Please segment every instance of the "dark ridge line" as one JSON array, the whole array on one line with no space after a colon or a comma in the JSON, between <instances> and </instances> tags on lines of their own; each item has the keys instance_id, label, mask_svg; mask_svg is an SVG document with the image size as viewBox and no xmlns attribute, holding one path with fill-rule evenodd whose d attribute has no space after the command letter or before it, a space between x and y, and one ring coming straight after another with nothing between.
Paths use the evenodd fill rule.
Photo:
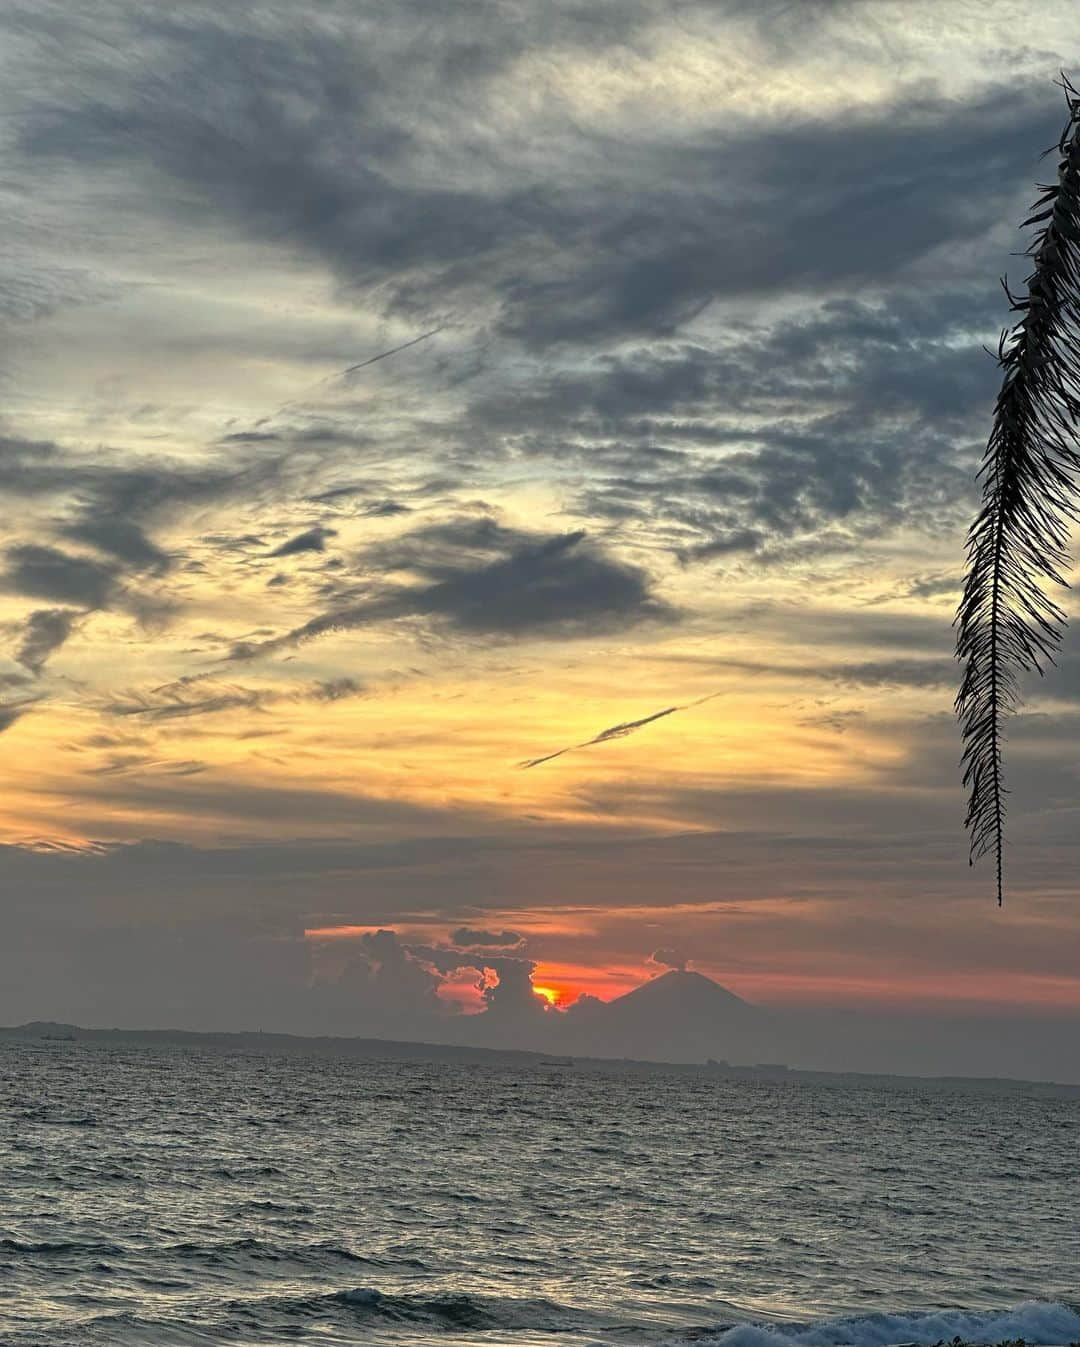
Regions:
<instances>
[{"instance_id":1,"label":"dark ridge line","mask_svg":"<svg viewBox=\"0 0 1080 1347\"><path fill-rule=\"evenodd\" d=\"M17 1026L0 1026L0 1040L60 1043L124 1043L148 1046L163 1044L290 1054L370 1056L382 1060L408 1059L421 1060L586 1068L609 1074L660 1072L701 1075L712 1078L862 1085L920 1085L936 1089L961 1089L970 1093L1034 1091L1080 1099L1080 1084L994 1076L930 1075L858 1071L830 1071L773 1063L739 1064L713 1060L686 1062L631 1058L594 1057L526 1049L499 1048L337 1035L312 1036L260 1031L201 1031L164 1028L153 1029L89 1028L65 1023L33 1021Z\"/></svg>"}]
</instances>

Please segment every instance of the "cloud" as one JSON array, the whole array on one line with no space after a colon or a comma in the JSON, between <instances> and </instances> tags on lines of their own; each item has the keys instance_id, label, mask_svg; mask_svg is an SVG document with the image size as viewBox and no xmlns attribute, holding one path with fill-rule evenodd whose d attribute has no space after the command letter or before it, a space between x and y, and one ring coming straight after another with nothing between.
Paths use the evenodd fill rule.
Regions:
<instances>
[{"instance_id":1,"label":"cloud","mask_svg":"<svg viewBox=\"0 0 1080 1347\"><path fill-rule=\"evenodd\" d=\"M966 247L999 215L1038 146L1053 140L1055 116L1027 85L991 86L966 99L944 96L928 81L845 117L782 115L735 116L722 104L707 127L665 120L660 135L648 114L624 110L618 137L553 93L548 71L570 72L596 52L627 60L627 41L647 61L666 36L652 6L630 3L621 7L552 5L542 23L520 7L468 6L466 47L456 24L433 36L422 9L404 8L373 37L364 10L330 23L321 6L301 22L274 8L244 17L177 12L165 23L129 8L117 28L132 57L88 57L86 40L64 44L82 54L76 71L58 61L53 83L29 91L19 148L39 172L60 160L92 170L117 165L165 210L201 211L209 228L227 224L245 236L322 261L346 286L361 289L390 314L442 324L448 314L473 314L532 348L672 332L714 301L881 285L958 241ZM514 117L498 139L489 135L491 108L506 98L506 79L536 81L538 108L525 126ZM724 43L731 13L690 6L709 42ZM392 72L406 65L430 94L421 107L403 98ZM779 39L763 27L760 38L770 52Z\"/></svg>"},{"instance_id":2,"label":"cloud","mask_svg":"<svg viewBox=\"0 0 1080 1347\"><path fill-rule=\"evenodd\" d=\"M658 966L679 971L686 971L689 962L689 958L684 951L673 947L663 947L655 950L650 956L650 962Z\"/></svg>"},{"instance_id":3,"label":"cloud","mask_svg":"<svg viewBox=\"0 0 1080 1347\"><path fill-rule=\"evenodd\" d=\"M261 710L268 698L273 700L274 694L264 689L251 688L235 684L209 683L195 677L146 692L134 692L107 702L103 709L110 715L124 717L140 717L160 721L198 716L242 709Z\"/></svg>"},{"instance_id":4,"label":"cloud","mask_svg":"<svg viewBox=\"0 0 1080 1347\"><path fill-rule=\"evenodd\" d=\"M581 531L550 536L503 528L488 519L425 528L367 554L366 559L391 570L407 568L430 580L428 584L387 586L355 602L344 601L282 635L262 642L244 642L232 648L231 659L248 660L309 641L326 634L408 617L424 618L459 633L512 638L549 634L563 638L595 635L599 631L623 629L647 622L675 622L679 614L654 594L650 577L641 568L613 557Z\"/></svg>"},{"instance_id":5,"label":"cloud","mask_svg":"<svg viewBox=\"0 0 1080 1347\"><path fill-rule=\"evenodd\" d=\"M0 733L4 732L13 726L16 722L28 709L28 703L17 703L13 704L0 704Z\"/></svg>"},{"instance_id":6,"label":"cloud","mask_svg":"<svg viewBox=\"0 0 1080 1347\"><path fill-rule=\"evenodd\" d=\"M35 610L26 618L22 631L22 638L14 658L36 676L40 675L49 657L64 644L75 629L79 613L70 609L53 608Z\"/></svg>"},{"instance_id":7,"label":"cloud","mask_svg":"<svg viewBox=\"0 0 1080 1347\"><path fill-rule=\"evenodd\" d=\"M437 1019L443 1009L438 997L440 975L403 944L394 930L380 929L362 935L336 983L339 1000L344 996L356 1018L377 1016L380 1021L408 1025L420 1018Z\"/></svg>"},{"instance_id":8,"label":"cloud","mask_svg":"<svg viewBox=\"0 0 1080 1347\"><path fill-rule=\"evenodd\" d=\"M33 544L19 544L6 550L7 568L0 576L0 585L19 594L71 604L90 610L106 607L117 591L119 574L117 568L83 557L73 555L52 547Z\"/></svg>"},{"instance_id":9,"label":"cloud","mask_svg":"<svg viewBox=\"0 0 1080 1347\"><path fill-rule=\"evenodd\" d=\"M532 975L536 966L532 960L500 958L488 962L495 973L497 978L486 983L482 992L489 1022L482 1027L481 1032L517 1035L521 1033L523 1028L541 1023L550 1012L545 1000L533 990Z\"/></svg>"},{"instance_id":10,"label":"cloud","mask_svg":"<svg viewBox=\"0 0 1080 1347\"><path fill-rule=\"evenodd\" d=\"M542 1023L547 1004L532 990L533 961L486 950L456 950L403 939L395 929L382 928L360 932L345 940L319 940L318 932L312 934L319 947L316 966L323 969L320 979L340 1011L362 1018L369 1024L383 1022L395 1027L391 1030L400 1034L402 1026L443 1039L496 1042ZM472 1006L463 1008L457 992L467 991Z\"/></svg>"},{"instance_id":11,"label":"cloud","mask_svg":"<svg viewBox=\"0 0 1080 1347\"><path fill-rule=\"evenodd\" d=\"M277 475L281 460L276 455L257 457L201 469L160 460L134 466L111 450L104 448L90 460L55 443L7 436L0 438L0 487L19 497L63 497L73 501L77 517L61 525L61 531L74 538L82 538L124 560L147 566L159 565L165 556L140 532L145 521L166 514L177 505L200 503L251 493Z\"/></svg>"},{"instance_id":12,"label":"cloud","mask_svg":"<svg viewBox=\"0 0 1080 1347\"><path fill-rule=\"evenodd\" d=\"M149 570L161 573L169 569L171 563L168 555L151 542L139 526L126 519L85 519L63 527L63 535L72 540L89 544L113 557L128 569L135 571Z\"/></svg>"},{"instance_id":13,"label":"cloud","mask_svg":"<svg viewBox=\"0 0 1080 1347\"><path fill-rule=\"evenodd\" d=\"M306 690L301 690L300 696L318 702L333 702L364 694L368 689L360 680L350 676L341 676L337 678L317 681Z\"/></svg>"},{"instance_id":14,"label":"cloud","mask_svg":"<svg viewBox=\"0 0 1080 1347\"><path fill-rule=\"evenodd\" d=\"M176 559L148 537L146 523L168 520L211 503L219 507L239 497L253 502L278 473L279 457L236 463L199 470L160 462L131 468L118 460L111 450L103 450L92 460L50 442L10 438L0 440L0 486L10 498L30 502L9 521L25 536L5 549L0 589L58 606L30 614L21 651L39 668L72 632L80 615L101 610L124 610L150 635L173 623L181 608L176 596L156 583L176 570ZM96 556L43 540L52 536L60 542L90 548ZM183 566L176 577L182 585L191 566ZM149 588L142 587L149 577L156 582ZM75 611L67 618L61 615L67 607Z\"/></svg>"},{"instance_id":15,"label":"cloud","mask_svg":"<svg viewBox=\"0 0 1080 1347\"><path fill-rule=\"evenodd\" d=\"M460 927L452 932L450 938L454 946L464 949L482 948L487 949L509 949L522 947L525 939L520 933L507 930L500 931L467 927Z\"/></svg>"},{"instance_id":16,"label":"cloud","mask_svg":"<svg viewBox=\"0 0 1080 1347\"><path fill-rule=\"evenodd\" d=\"M291 538L270 552L270 557L280 557L293 555L305 552L324 552L327 539L336 536L336 530L325 526L316 526Z\"/></svg>"},{"instance_id":17,"label":"cloud","mask_svg":"<svg viewBox=\"0 0 1080 1347\"><path fill-rule=\"evenodd\" d=\"M954 283L941 292L879 292L871 298L816 300L781 318L733 320L709 338L640 342L563 363L538 361L499 383L491 379L474 388L466 413L468 433L493 453L506 444L539 466L576 467L581 473L575 507L584 516L634 524L663 541L684 565L721 561L729 568L789 564L820 551L839 551L902 526L941 536L962 525L974 500L972 480L983 409L993 397L994 365L980 348L980 334L992 330L997 314L984 286Z\"/></svg>"},{"instance_id":18,"label":"cloud","mask_svg":"<svg viewBox=\"0 0 1080 1347\"><path fill-rule=\"evenodd\" d=\"M954 688L956 681L956 666L954 661L947 659L911 659L897 658L822 668L820 676L841 684L868 687Z\"/></svg>"},{"instance_id":19,"label":"cloud","mask_svg":"<svg viewBox=\"0 0 1080 1347\"><path fill-rule=\"evenodd\" d=\"M174 682L144 691L135 690L105 702L102 707L106 714L122 717L138 717L153 721L167 721L241 710L260 712L274 705L304 703L330 703L365 694L366 688L358 679L345 676L328 680L318 680L306 686L285 690L279 688L253 687L224 682L207 675L191 675Z\"/></svg>"}]
</instances>

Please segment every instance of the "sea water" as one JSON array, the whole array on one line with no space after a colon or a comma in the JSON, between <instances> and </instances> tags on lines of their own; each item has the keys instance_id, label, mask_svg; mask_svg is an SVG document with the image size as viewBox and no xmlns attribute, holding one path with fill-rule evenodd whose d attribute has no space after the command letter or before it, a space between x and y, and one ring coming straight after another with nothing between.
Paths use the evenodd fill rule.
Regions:
<instances>
[{"instance_id":1,"label":"sea water","mask_svg":"<svg viewBox=\"0 0 1080 1347\"><path fill-rule=\"evenodd\" d=\"M726 1347L823 1347L1013 1338L1056 1344L1080 1341L1080 1101L1030 1091L727 1078L706 1072L601 1070L576 1063L509 1065L56 1041L0 1042L0 1345L353 1343L624 1344L724 1343Z\"/></svg>"}]
</instances>

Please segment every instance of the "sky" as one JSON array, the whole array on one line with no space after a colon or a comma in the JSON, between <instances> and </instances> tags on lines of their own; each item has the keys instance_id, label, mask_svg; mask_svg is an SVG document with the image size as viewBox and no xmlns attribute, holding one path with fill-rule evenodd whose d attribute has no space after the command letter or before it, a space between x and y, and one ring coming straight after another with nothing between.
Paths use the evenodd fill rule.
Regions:
<instances>
[{"instance_id":1,"label":"sky","mask_svg":"<svg viewBox=\"0 0 1080 1347\"><path fill-rule=\"evenodd\" d=\"M582 995L609 1000L670 967L691 966L757 1005L819 1013L951 1015L995 1038L1003 1015L1034 1025L1080 1016L1080 904L1076 903L1080 633L1010 728L1008 898L997 910L989 870L966 865L951 625L997 378L991 348L1008 316L998 277L1024 278L1019 225L1065 114L1055 76L1077 68L1080 40L1070 2L549 0L257 3L7 0L0 22L3 241L0 245L0 617L6 654L0 669L0 1019L439 1036L537 1011L557 1016Z\"/></svg>"}]
</instances>

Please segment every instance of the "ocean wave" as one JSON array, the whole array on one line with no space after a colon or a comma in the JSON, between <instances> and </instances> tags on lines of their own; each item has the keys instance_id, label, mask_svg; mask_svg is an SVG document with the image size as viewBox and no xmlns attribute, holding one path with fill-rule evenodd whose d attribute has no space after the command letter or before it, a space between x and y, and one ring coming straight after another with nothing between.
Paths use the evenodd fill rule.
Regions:
<instances>
[{"instance_id":1,"label":"ocean wave","mask_svg":"<svg viewBox=\"0 0 1080 1347\"><path fill-rule=\"evenodd\" d=\"M212 1244L188 1241L162 1246L152 1252L155 1262L186 1268L199 1266L214 1270L220 1275L260 1271L266 1276L285 1275L291 1271L300 1274L339 1275L342 1268L412 1273L428 1271L427 1266L419 1259L383 1253L368 1255L331 1242L303 1243L281 1243L248 1236Z\"/></svg>"},{"instance_id":2,"label":"ocean wave","mask_svg":"<svg viewBox=\"0 0 1080 1347\"><path fill-rule=\"evenodd\" d=\"M993 1344L1021 1339L1035 1347L1063 1347L1080 1342L1080 1312L1062 1303L1028 1301L1009 1309L978 1312L959 1309L897 1314L877 1313L798 1324L773 1325L748 1323L725 1329L712 1337L695 1339L699 1347L706 1342L724 1347L896 1347L900 1344L924 1347L958 1338L970 1343Z\"/></svg>"},{"instance_id":3,"label":"ocean wave","mask_svg":"<svg viewBox=\"0 0 1080 1347\"><path fill-rule=\"evenodd\" d=\"M34 1256L94 1255L99 1257L119 1255L124 1251L115 1244L99 1241L62 1240L58 1241L22 1241L8 1237L0 1239L0 1253Z\"/></svg>"},{"instance_id":4,"label":"ocean wave","mask_svg":"<svg viewBox=\"0 0 1080 1347\"><path fill-rule=\"evenodd\" d=\"M166 1347L204 1347L248 1335L275 1339L285 1331L290 1339L302 1334L301 1321L317 1322L335 1333L333 1340L342 1342L395 1341L417 1345L437 1339L453 1342L477 1333L603 1333L613 1325L610 1317L579 1310L542 1298L488 1297L455 1292L409 1295L384 1293L373 1287L357 1287L333 1292L204 1301L198 1313L175 1318L169 1313L148 1317L129 1311L110 1311L54 1328L48 1339L15 1335L3 1338L3 1347L32 1347L64 1343L85 1347L114 1347L128 1343L140 1347L149 1342Z\"/></svg>"},{"instance_id":5,"label":"ocean wave","mask_svg":"<svg viewBox=\"0 0 1080 1347\"><path fill-rule=\"evenodd\" d=\"M394 1323L438 1330L445 1333L501 1330L557 1332L590 1328L594 1330L604 1321L602 1317L543 1298L486 1297L451 1292L428 1295L391 1295L370 1287L359 1287L335 1293L330 1299L369 1322Z\"/></svg>"}]
</instances>

